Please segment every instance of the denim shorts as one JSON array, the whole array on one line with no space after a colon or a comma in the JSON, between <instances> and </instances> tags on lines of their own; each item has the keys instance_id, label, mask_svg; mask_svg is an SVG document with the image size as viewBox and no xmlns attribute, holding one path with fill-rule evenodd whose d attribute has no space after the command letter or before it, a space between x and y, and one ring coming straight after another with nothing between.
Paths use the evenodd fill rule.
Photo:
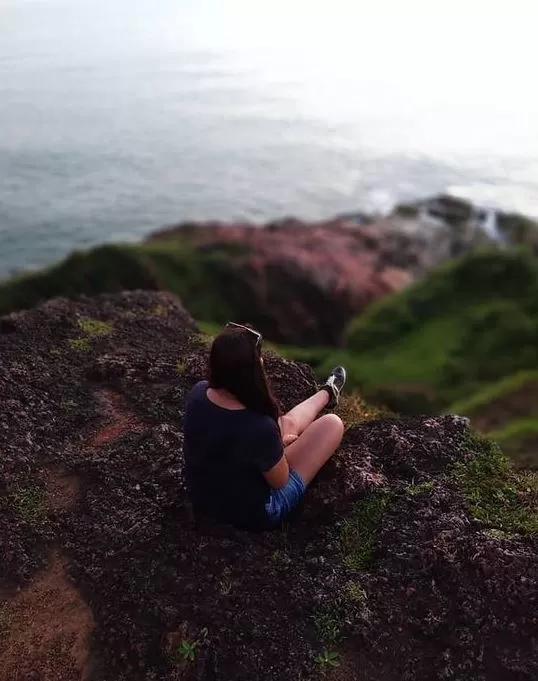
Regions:
<instances>
[{"instance_id":1,"label":"denim shorts","mask_svg":"<svg viewBox=\"0 0 538 681\"><path fill-rule=\"evenodd\" d=\"M271 523L277 523L292 511L298 504L304 495L306 488L305 482L297 472L290 469L288 481L285 486L279 489L271 489L269 500L266 504L265 508L268 518Z\"/></svg>"}]
</instances>

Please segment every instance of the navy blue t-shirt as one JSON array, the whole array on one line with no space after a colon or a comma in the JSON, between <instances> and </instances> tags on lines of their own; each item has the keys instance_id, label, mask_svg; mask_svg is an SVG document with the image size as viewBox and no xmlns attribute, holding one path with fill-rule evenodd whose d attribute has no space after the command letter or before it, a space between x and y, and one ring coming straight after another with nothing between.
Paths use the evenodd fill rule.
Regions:
<instances>
[{"instance_id":1,"label":"navy blue t-shirt","mask_svg":"<svg viewBox=\"0 0 538 681\"><path fill-rule=\"evenodd\" d=\"M210 401L206 394L208 382L203 380L193 388L187 398L184 422L184 450L187 486L195 510L225 522L230 522L239 527L257 529L268 525L265 507L270 495L270 488L262 474L272 468L283 457L283 446L279 427L272 418L246 409L232 410L221 407Z\"/></svg>"}]
</instances>

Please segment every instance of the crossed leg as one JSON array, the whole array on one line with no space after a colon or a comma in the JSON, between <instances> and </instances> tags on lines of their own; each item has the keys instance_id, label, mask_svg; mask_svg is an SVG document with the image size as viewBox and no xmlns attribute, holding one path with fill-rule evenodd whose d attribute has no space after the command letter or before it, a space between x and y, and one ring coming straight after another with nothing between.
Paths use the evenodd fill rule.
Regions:
<instances>
[{"instance_id":1,"label":"crossed leg","mask_svg":"<svg viewBox=\"0 0 538 681\"><path fill-rule=\"evenodd\" d=\"M327 414L317 419L318 414L327 404L330 396L326 390L322 390L296 406L280 418L280 426L283 439L285 443L290 440L290 436L298 436L286 448L286 456L291 468L301 475L306 484L310 483L321 468L335 452L343 437L344 427L341 419L336 414Z\"/></svg>"}]
</instances>

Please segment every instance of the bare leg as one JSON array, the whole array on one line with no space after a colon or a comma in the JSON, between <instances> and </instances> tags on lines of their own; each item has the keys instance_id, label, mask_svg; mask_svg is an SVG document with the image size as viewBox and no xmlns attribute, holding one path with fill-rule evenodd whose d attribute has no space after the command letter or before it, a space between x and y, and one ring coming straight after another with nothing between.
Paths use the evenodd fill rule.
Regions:
<instances>
[{"instance_id":1,"label":"bare leg","mask_svg":"<svg viewBox=\"0 0 538 681\"><path fill-rule=\"evenodd\" d=\"M297 405L279 419L279 423L283 439L290 435L299 436L315 420L318 415L329 402L330 396L326 390L320 390L309 398Z\"/></svg>"},{"instance_id":2,"label":"bare leg","mask_svg":"<svg viewBox=\"0 0 538 681\"><path fill-rule=\"evenodd\" d=\"M301 475L306 484L310 483L317 473L333 454L341 442L344 431L344 426L341 419L336 414L326 414L309 425L295 442L286 447L286 457L291 468Z\"/></svg>"}]
</instances>

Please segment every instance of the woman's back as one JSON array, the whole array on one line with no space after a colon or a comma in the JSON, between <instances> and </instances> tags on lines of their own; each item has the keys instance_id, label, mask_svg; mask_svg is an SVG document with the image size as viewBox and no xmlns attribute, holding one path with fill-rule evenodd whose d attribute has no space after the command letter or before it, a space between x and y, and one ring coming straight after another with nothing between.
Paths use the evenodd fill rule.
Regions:
<instances>
[{"instance_id":1,"label":"woman's back","mask_svg":"<svg viewBox=\"0 0 538 681\"><path fill-rule=\"evenodd\" d=\"M207 397L208 381L202 381L193 388L187 399L184 427L184 449L187 483L191 499L196 512L246 528L260 528L267 525L265 506L269 499L270 489L262 474L269 470L282 458L283 448L279 428L273 418L248 409L230 409L219 406Z\"/></svg>"}]
</instances>

